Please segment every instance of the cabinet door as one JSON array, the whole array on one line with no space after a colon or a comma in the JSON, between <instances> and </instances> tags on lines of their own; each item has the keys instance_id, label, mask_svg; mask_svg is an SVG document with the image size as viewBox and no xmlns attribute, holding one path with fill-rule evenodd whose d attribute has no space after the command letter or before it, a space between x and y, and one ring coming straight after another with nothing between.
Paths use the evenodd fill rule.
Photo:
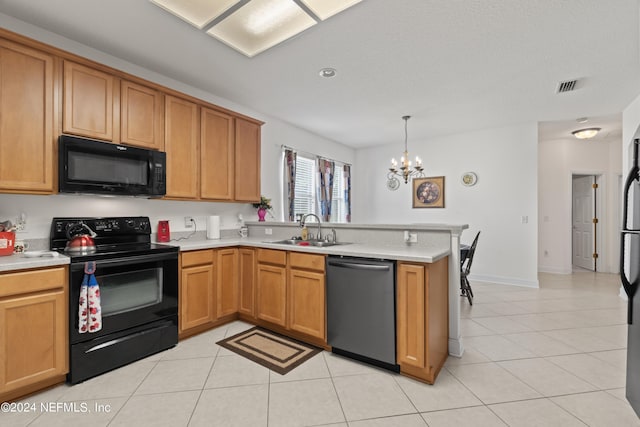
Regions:
<instances>
[{"instance_id":1,"label":"cabinet door","mask_svg":"<svg viewBox=\"0 0 640 427\"><path fill-rule=\"evenodd\" d=\"M63 132L73 134L110 141L114 141L114 104L115 76L69 61L64 61ZM117 143L119 138L115 138Z\"/></svg>"},{"instance_id":2,"label":"cabinet door","mask_svg":"<svg viewBox=\"0 0 640 427\"><path fill-rule=\"evenodd\" d=\"M0 39L0 191L28 193L51 193L53 189L54 106L53 99L54 60L52 56Z\"/></svg>"},{"instance_id":3,"label":"cabinet door","mask_svg":"<svg viewBox=\"0 0 640 427\"><path fill-rule=\"evenodd\" d=\"M200 143L201 155L200 159L201 169L201 198L217 200L233 200L234 184L234 140L233 117L210 109L202 108L201 115L201 138Z\"/></svg>"},{"instance_id":4,"label":"cabinet door","mask_svg":"<svg viewBox=\"0 0 640 427\"><path fill-rule=\"evenodd\" d=\"M215 309L215 283L214 266L211 264L193 267L182 268L181 277L180 304L180 332L182 332L196 326L202 325L216 320Z\"/></svg>"},{"instance_id":5,"label":"cabinet door","mask_svg":"<svg viewBox=\"0 0 640 427\"><path fill-rule=\"evenodd\" d=\"M397 352L398 362L421 368L428 366L425 341L426 310L425 291L425 266L401 263L397 263Z\"/></svg>"},{"instance_id":6,"label":"cabinet door","mask_svg":"<svg viewBox=\"0 0 640 427\"><path fill-rule=\"evenodd\" d=\"M68 319L66 298L63 289L49 291L10 298L0 301L0 359L2 363L0 373L0 392L6 392L63 374L67 373L67 349Z\"/></svg>"},{"instance_id":7,"label":"cabinet door","mask_svg":"<svg viewBox=\"0 0 640 427\"><path fill-rule=\"evenodd\" d=\"M224 316L238 312L238 249L222 249L217 252L217 318Z\"/></svg>"},{"instance_id":8,"label":"cabinet door","mask_svg":"<svg viewBox=\"0 0 640 427\"><path fill-rule=\"evenodd\" d=\"M263 264L258 264L257 275L257 318L285 327L286 323L286 268Z\"/></svg>"},{"instance_id":9,"label":"cabinet door","mask_svg":"<svg viewBox=\"0 0 640 427\"><path fill-rule=\"evenodd\" d=\"M255 251L252 249L247 249L243 248L239 250L239 312L255 318Z\"/></svg>"},{"instance_id":10,"label":"cabinet door","mask_svg":"<svg viewBox=\"0 0 640 427\"><path fill-rule=\"evenodd\" d=\"M162 97L158 91L135 83L123 80L121 83L121 141L126 144L148 148L162 150L164 147L164 138L163 133L164 123Z\"/></svg>"},{"instance_id":11,"label":"cabinet door","mask_svg":"<svg viewBox=\"0 0 640 427\"><path fill-rule=\"evenodd\" d=\"M261 132L260 125L237 117L235 120L235 200L239 201L254 202L259 201L261 193L260 178L261 148Z\"/></svg>"},{"instance_id":12,"label":"cabinet door","mask_svg":"<svg viewBox=\"0 0 640 427\"><path fill-rule=\"evenodd\" d=\"M289 328L296 331L325 340L325 274L301 270L291 269L289 276L288 302L289 308Z\"/></svg>"},{"instance_id":13,"label":"cabinet door","mask_svg":"<svg viewBox=\"0 0 640 427\"><path fill-rule=\"evenodd\" d=\"M198 153L199 145L197 105L191 102L170 96L165 96L165 144L167 171L166 182L167 186L166 197L171 198L196 199L198 195L198 182L199 170Z\"/></svg>"}]
</instances>

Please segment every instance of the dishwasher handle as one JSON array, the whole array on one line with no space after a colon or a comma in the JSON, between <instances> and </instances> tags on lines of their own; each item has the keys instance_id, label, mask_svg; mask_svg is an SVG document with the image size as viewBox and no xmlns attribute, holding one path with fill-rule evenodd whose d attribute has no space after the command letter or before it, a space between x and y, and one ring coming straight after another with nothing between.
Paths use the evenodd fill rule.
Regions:
<instances>
[{"instance_id":1,"label":"dishwasher handle","mask_svg":"<svg viewBox=\"0 0 640 427\"><path fill-rule=\"evenodd\" d=\"M391 267L390 265L384 265L368 264L336 260L327 260L328 265L343 268L362 270L377 271L389 271Z\"/></svg>"}]
</instances>

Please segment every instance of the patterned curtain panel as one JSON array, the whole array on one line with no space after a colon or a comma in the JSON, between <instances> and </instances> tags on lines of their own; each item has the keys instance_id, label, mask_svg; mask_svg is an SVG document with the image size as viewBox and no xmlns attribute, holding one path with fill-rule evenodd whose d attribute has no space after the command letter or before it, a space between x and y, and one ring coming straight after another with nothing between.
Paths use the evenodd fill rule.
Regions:
<instances>
[{"instance_id":1,"label":"patterned curtain panel","mask_svg":"<svg viewBox=\"0 0 640 427\"><path fill-rule=\"evenodd\" d=\"M295 191L296 169L296 164L297 154L293 151L289 149L285 149L285 183L284 181L285 189L285 193L287 196L287 204L288 220L292 223L295 219Z\"/></svg>"},{"instance_id":2,"label":"patterned curtain panel","mask_svg":"<svg viewBox=\"0 0 640 427\"><path fill-rule=\"evenodd\" d=\"M350 165L345 164L343 167L344 191L344 199L346 215L346 222L351 223L351 180Z\"/></svg>"},{"instance_id":3,"label":"patterned curtain panel","mask_svg":"<svg viewBox=\"0 0 640 427\"><path fill-rule=\"evenodd\" d=\"M334 162L324 159L318 158L318 169L317 192L318 205L321 217L324 222L329 222L331 217L331 211L333 187L334 166L335 167Z\"/></svg>"}]
</instances>

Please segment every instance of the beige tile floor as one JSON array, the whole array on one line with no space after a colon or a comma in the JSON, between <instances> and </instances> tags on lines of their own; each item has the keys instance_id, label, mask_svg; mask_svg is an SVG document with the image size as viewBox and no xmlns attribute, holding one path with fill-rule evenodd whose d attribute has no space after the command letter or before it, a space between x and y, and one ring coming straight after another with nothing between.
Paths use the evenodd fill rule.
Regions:
<instances>
[{"instance_id":1,"label":"beige tile floor","mask_svg":"<svg viewBox=\"0 0 640 427\"><path fill-rule=\"evenodd\" d=\"M476 296L473 307L462 299L462 329L467 353L461 358L449 358L434 387L325 352L319 354L283 377L217 346L215 342L251 326L241 322L235 322L181 342L177 347L75 386L62 385L24 400L35 405L37 411L18 414L0 413L0 426L231 426L351 426L355 427L432 426L563 426L640 426L640 421L624 399L626 328L626 302L620 298L618 276L582 272L571 275L540 274L540 289L490 284L473 284ZM58 408L58 412L42 412L40 402ZM66 402L75 403L75 412L61 405Z\"/></svg>"}]
</instances>

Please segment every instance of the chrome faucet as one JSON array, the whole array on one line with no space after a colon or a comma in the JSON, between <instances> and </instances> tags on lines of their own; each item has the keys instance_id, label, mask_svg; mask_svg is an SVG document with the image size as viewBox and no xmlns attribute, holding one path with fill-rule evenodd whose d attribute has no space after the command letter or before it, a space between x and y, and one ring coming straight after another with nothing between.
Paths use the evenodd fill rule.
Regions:
<instances>
[{"instance_id":1,"label":"chrome faucet","mask_svg":"<svg viewBox=\"0 0 640 427\"><path fill-rule=\"evenodd\" d=\"M300 221L300 226L303 227L305 226L305 222L307 218L307 217L312 216L316 218L318 225L318 230L316 238L318 240L322 240L321 227L321 220L316 214L310 213L303 216Z\"/></svg>"}]
</instances>

